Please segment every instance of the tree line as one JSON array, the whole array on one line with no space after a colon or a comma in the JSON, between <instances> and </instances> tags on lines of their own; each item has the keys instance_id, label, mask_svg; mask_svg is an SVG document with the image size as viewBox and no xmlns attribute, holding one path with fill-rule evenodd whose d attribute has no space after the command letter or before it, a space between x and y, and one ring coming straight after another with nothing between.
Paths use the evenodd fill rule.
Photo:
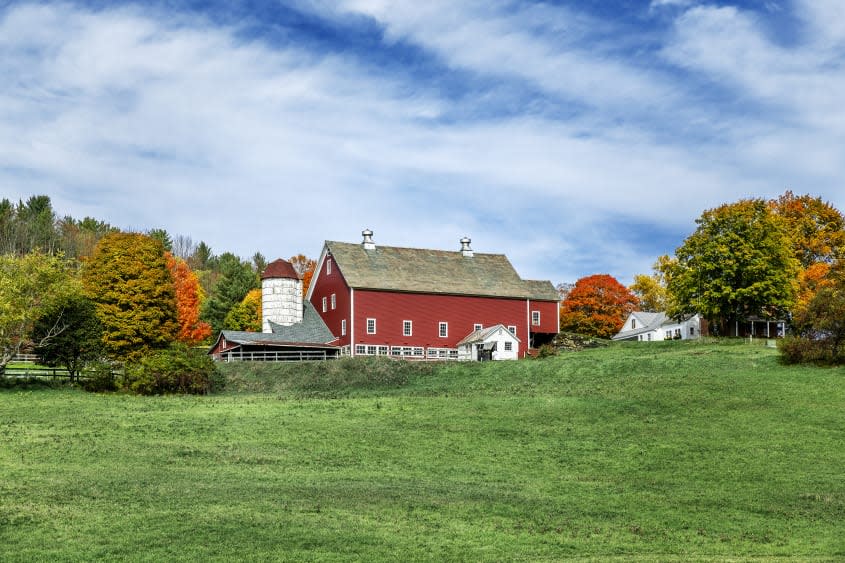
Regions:
<instances>
[{"instance_id":1,"label":"tree line","mask_svg":"<svg viewBox=\"0 0 845 563\"><path fill-rule=\"evenodd\" d=\"M24 350L35 352L46 365L64 365L72 375L78 375L83 366L102 359L123 364L142 363L146 355L178 345L185 349L208 344L223 329L259 331L261 327L260 276L267 262L259 252L247 261L227 251L217 257L205 242L194 243L188 236L172 236L161 228L142 233L126 232L91 218L57 217L47 196L34 196L15 205L5 199L0 202L0 375L11 359ZM302 254L290 258L307 286L316 263Z\"/></svg>"},{"instance_id":2,"label":"tree line","mask_svg":"<svg viewBox=\"0 0 845 563\"><path fill-rule=\"evenodd\" d=\"M561 329L607 337L617 333L631 311L665 312L676 318L698 313L707 319L714 335L725 334L732 323L754 318L787 322L792 335L780 343L786 359L824 363L844 361L842 346L845 341L845 218L837 208L819 197L787 191L776 199L748 198L705 210L696 221L696 228L673 254L657 257L652 273L635 275L633 284L627 288L608 275L587 276L568 289L561 308Z\"/></svg>"}]
</instances>

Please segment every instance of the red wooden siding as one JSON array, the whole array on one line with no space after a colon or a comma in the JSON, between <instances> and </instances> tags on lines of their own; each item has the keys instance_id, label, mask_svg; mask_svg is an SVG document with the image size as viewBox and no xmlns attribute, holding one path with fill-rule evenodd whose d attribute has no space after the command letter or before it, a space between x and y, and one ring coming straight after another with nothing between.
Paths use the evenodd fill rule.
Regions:
<instances>
[{"instance_id":1,"label":"red wooden siding","mask_svg":"<svg viewBox=\"0 0 845 563\"><path fill-rule=\"evenodd\" d=\"M351 341L351 320L350 313L351 307L350 290L336 263L332 260L330 274L326 274L328 257L322 266L321 271L316 273L312 282L314 286L310 301L321 316L329 329L338 339L332 345L341 346L349 345ZM347 336L341 336L341 325L344 318L347 322ZM336 309L331 309L331 294L336 294ZM322 300L325 296L327 304L327 311L323 314L322 307Z\"/></svg>"},{"instance_id":2,"label":"red wooden siding","mask_svg":"<svg viewBox=\"0 0 845 563\"><path fill-rule=\"evenodd\" d=\"M531 331L541 333L557 333L559 330L559 307L557 302L541 301L530 301L529 307L531 311L540 311L540 326L531 326Z\"/></svg>"},{"instance_id":3,"label":"red wooden siding","mask_svg":"<svg viewBox=\"0 0 845 563\"><path fill-rule=\"evenodd\" d=\"M529 338L526 332L529 324L527 300L515 299L389 292L358 289L355 293L355 336L353 344L455 348L458 342L472 332L476 323L487 327L497 324L517 326L516 336L520 339L519 356L524 356L527 351ZM532 332L557 332L557 302L532 302L531 306L541 311L541 327L532 327ZM376 334L366 334L366 322L368 318L376 318ZM403 323L406 319L413 322L413 336L403 336ZM439 337L439 322L448 322L448 338Z\"/></svg>"}]
</instances>

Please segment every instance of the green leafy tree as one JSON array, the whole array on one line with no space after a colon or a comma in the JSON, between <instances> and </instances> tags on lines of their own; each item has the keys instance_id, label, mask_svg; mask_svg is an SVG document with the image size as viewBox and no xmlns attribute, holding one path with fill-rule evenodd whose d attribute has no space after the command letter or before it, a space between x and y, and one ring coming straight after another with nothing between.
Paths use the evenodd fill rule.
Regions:
<instances>
[{"instance_id":1,"label":"green leafy tree","mask_svg":"<svg viewBox=\"0 0 845 563\"><path fill-rule=\"evenodd\" d=\"M201 319L209 323L215 335L224 328L226 316L232 308L243 300L250 290L260 287L258 276L249 263L241 261L238 257L230 253L225 253L219 257L219 264L220 278L212 289L202 308Z\"/></svg>"},{"instance_id":2,"label":"green leafy tree","mask_svg":"<svg viewBox=\"0 0 845 563\"><path fill-rule=\"evenodd\" d=\"M78 378L81 371L87 363L101 358L104 351L102 336L103 332L101 323L96 314L96 305L79 291L68 295L54 303L35 323L33 331L33 340L41 343L35 350L41 362L49 366L63 365L73 377ZM58 333L49 338L49 334L59 328Z\"/></svg>"},{"instance_id":3,"label":"green leafy tree","mask_svg":"<svg viewBox=\"0 0 845 563\"><path fill-rule=\"evenodd\" d=\"M64 262L61 258L35 252L22 256L0 255L0 375L4 371L6 366L28 341L36 321L73 287L73 281ZM55 337L61 330L60 319L56 319L52 327L42 332L35 344L42 345Z\"/></svg>"},{"instance_id":4,"label":"green leafy tree","mask_svg":"<svg viewBox=\"0 0 845 563\"><path fill-rule=\"evenodd\" d=\"M98 316L103 326L103 340L109 355L117 359L124 360L137 358L149 350L165 348L176 339L179 328L178 324L174 283L166 264L163 245L157 240L145 235L134 233L111 233L101 239L90 259L86 261L82 274L83 283L87 296L95 302Z\"/></svg>"},{"instance_id":5,"label":"green leafy tree","mask_svg":"<svg viewBox=\"0 0 845 563\"><path fill-rule=\"evenodd\" d=\"M676 251L677 262L670 267L668 290L671 297L670 314L679 315L699 312L711 322L711 326L755 316L774 318L784 315L794 302L799 265L793 254L786 232L770 206L762 199L747 199L705 211L697 221L698 227Z\"/></svg>"}]
</instances>

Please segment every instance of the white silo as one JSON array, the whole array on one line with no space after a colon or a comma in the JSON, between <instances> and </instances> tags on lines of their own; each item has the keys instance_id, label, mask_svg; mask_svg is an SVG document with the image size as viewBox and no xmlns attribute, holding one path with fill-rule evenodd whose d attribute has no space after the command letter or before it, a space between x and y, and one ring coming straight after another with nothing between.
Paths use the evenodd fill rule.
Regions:
<instances>
[{"instance_id":1,"label":"white silo","mask_svg":"<svg viewBox=\"0 0 845 563\"><path fill-rule=\"evenodd\" d=\"M278 259L268 264L261 276L262 280L262 332L271 334L270 322L285 326L289 326L301 322L303 318L302 281L290 262L282 259Z\"/></svg>"}]
</instances>

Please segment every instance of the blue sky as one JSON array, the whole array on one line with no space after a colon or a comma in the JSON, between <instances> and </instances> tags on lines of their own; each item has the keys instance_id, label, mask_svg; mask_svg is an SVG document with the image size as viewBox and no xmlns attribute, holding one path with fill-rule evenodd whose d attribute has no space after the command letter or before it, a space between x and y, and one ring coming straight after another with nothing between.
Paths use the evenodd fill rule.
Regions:
<instances>
[{"instance_id":1,"label":"blue sky","mask_svg":"<svg viewBox=\"0 0 845 563\"><path fill-rule=\"evenodd\" d=\"M764 0L752 2L677 0L510 1L270 0L110 2L0 2L0 195L14 200L47 193L60 213L100 218L127 229L161 228L207 242L215 252L232 251L246 258L258 250L270 259L300 253L317 256L325 239L359 241L362 228L372 228L377 244L458 249L461 236L471 236L475 251L506 253L523 276L562 282L607 272L626 283L681 244L704 209L745 197L774 197L786 190L817 195L845 209L845 5L839 0Z\"/></svg>"}]
</instances>

